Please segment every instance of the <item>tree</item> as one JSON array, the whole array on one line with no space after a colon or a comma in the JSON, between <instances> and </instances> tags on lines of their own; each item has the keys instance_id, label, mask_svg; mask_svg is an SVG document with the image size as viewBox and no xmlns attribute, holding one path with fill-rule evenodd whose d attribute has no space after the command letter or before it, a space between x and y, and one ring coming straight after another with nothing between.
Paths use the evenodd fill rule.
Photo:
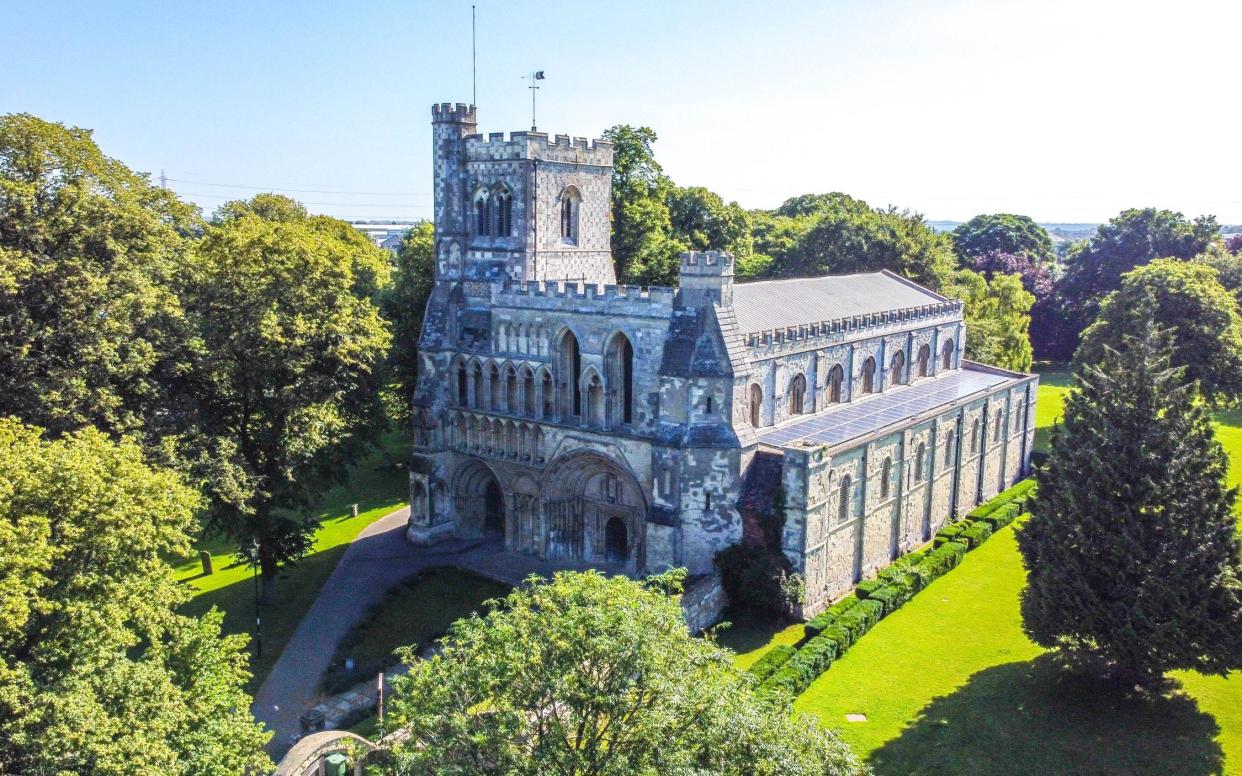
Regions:
<instances>
[{"instance_id":1,"label":"tree","mask_svg":"<svg viewBox=\"0 0 1242 776\"><path fill-rule=\"evenodd\" d=\"M184 329L173 280L183 271L187 237L199 226L195 209L99 151L89 131L48 122L27 114L0 115L0 415L15 415L55 435L93 425L112 434L141 433L151 440L169 432L176 415L169 411L167 391L184 366Z\"/></svg>"},{"instance_id":2,"label":"tree","mask_svg":"<svg viewBox=\"0 0 1242 776\"><path fill-rule=\"evenodd\" d=\"M710 250L729 251L738 261L746 261L753 251L748 213L735 202L726 204L720 196L702 187L673 187L669 193L667 200L673 234L676 240L691 250Z\"/></svg>"},{"instance_id":3,"label":"tree","mask_svg":"<svg viewBox=\"0 0 1242 776\"><path fill-rule=\"evenodd\" d=\"M675 286L679 271L679 253L686 248L672 237L672 225L667 199L673 185L656 160L652 146L657 140L657 134L650 128L618 125L605 131L604 137L612 142L614 152L612 182L612 252L617 265L617 276L624 283Z\"/></svg>"},{"instance_id":4,"label":"tree","mask_svg":"<svg viewBox=\"0 0 1242 776\"><path fill-rule=\"evenodd\" d=\"M1068 359L1076 349L1081 332L1095 319L1104 298L1119 287L1123 274L1156 258L1164 257L1189 259L1205 250L1216 238L1218 227L1214 217L1206 216L1189 223L1180 213L1152 208L1126 210L1099 228L1095 236L1071 250L1066 259L1066 270L1059 287L1062 326L1048 356L1061 360Z\"/></svg>"},{"instance_id":5,"label":"tree","mask_svg":"<svg viewBox=\"0 0 1242 776\"><path fill-rule=\"evenodd\" d=\"M1012 274L1020 277L1024 289L1033 295L1034 301L1030 311L1029 339L1035 356L1046 354L1053 346L1059 327L1059 311L1056 304L1054 276L1052 270L1053 264L1021 253L990 252L978 256L972 260L973 268L990 280L997 274Z\"/></svg>"},{"instance_id":6,"label":"tree","mask_svg":"<svg viewBox=\"0 0 1242 776\"><path fill-rule=\"evenodd\" d=\"M789 251L774 263L772 273L782 277L802 277L836 273L872 272L886 269L938 289L948 278L955 264L950 238L930 228L920 215L894 209L873 209L864 202L841 194L827 196L832 199L817 215L813 224Z\"/></svg>"},{"instance_id":7,"label":"tree","mask_svg":"<svg viewBox=\"0 0 1242 776\"><path fill-rule=\"evenodd\" d=\"M965 356L972 360L1022 372L1031 369L1033 357L1029 336L1030 313L1035 297L1025 290L1018 275L995 274L990 281L981 274L968 270L961 270L956 273L944 291L945 295L963 300L965 304L964 314L967 332Z\"/></svg>"},{"instance_id":8,"label":"tree","mask_svg":"<svg viewBox=\"0 0 1242 776\"><path fill-rule=\"evenodd\" d=\"M1215 403L1230 403L1242 394L1242 324L1237 301L1218 281L1216 271L1206 264L1169 259L1158 259L1122 275L1121 287L1105 299L1095 322L1085 330L1075 360L1081 363L1098 363L1103 360L1105 349L1122 350L1125 338L1145 324L1147 316L1153 316L1159 325L1170 328L1174 345L1173 365L1185 368L1187 377L1198 382L1205 397Z\"/></svg>"},{"instance_id":9,"label":"tree","mask_svg":"<svg viewBox=\"0 0 1242 776\"><path fill-rule=\"evenodd\" d=\"M392 715L411 735L396 747L397 773L488 774L686 774L855 774L865 770L836 735L803 716L793 720L788 699L765 700L752 691L751 679L732 667L729 653L708 639L689 635L677 600L660 591L675 581L665 576L649 586L621 577L566 572L515 590L484 616L457 621L441 644L443 653L429 660L410 660L410 674L395 681Z\"/></svg>"},{"instance_id":10,"label":"tree","mask_svg":"<svg viewBox=\"0 0 1242 776\"><path fill-rule=\"evenodd\" d=\"M42 440L39 430L5 418L0 421L0 772L29 774L214 774L222 776L265 771L271 766L262 748L269 736L248 714L245 636L220 634L222 615L214 609L199 621L177 614L174 608L188 598L187 590L176 583L164 558L189 553L189 530L200 498L176 473L146 465L141 448L130 439L112 442L94 428Z\"/></svg>"},{"instance_id":11,"label":"tree","mask_svg":"<svg viewBox=\"0 0 1242 776\"><path fill-rule=\"evenodd\" d=\"M1114 675L1147 684L1173 668L1222 674L1242 665L1242 561L1233 506L1237 491L1226 487L1228 461L1185 369L1172 366L1171 338L1149 317L1119 351L1106 346L1101 363L1081 366L1066 403L1063 423L1054 429L1047 466L1037 470L1038 492L1030 518L1017 535L1029 581L1021 597L1024 629L1039 644L1103 661Z\"/></svg>"},{"instance_id":12,"label":"tree","mask_svg":"<svg viewBox=\"0 0 1242 776\"><path fill-rule=\"evenodd\" d=\"M183 300L196 337L197 353L187 387L195 413L193 423L212 458L228 461L225 472L213 471L206 485L214 497L208 521L244 548L256 541L266 597L271 595L279 564L295 561L309 551L314 523L305 515L346 463L384 422L378 394L384 382L383 363L392 339L375 300L388 282L390 266L385 254L349 224L324 216L308 216L299 205L277 195L263 195L247 203L234 203L222 209L194 250L191 270L184 281Z\"/></svg>"},{"instance_id":13,"label":"tree","mask_svg":"<svg viewBox=\"0 0 1242 776\"><path fill-rule=\"evenodd\" d=\"M1030 218L1022 215L1000 213L978 215L957 227L953 232L954 245L963 265L970 266L979 258L988 254L1000 253L1025 255L1039 262L1050 262L1053 258L1052 242L1047 232Z\"/></svg>"},{"instance_id":14,"label":"tree","mask_svg":"<svg viewBox=\"0 0 1242 776\"><path fill-rule=\"evenodd\" d=\"M381 308L385 317L391 324L393 336L389 359L389 371L397 389L397 394L389 409L389 415L403 419L408 417L417 377L418 345L426 306L434 284L434 226L430 221L424 221L413 227L404 235L393 262L393 284L383 292Z\"/></svg>"}]
</instances>

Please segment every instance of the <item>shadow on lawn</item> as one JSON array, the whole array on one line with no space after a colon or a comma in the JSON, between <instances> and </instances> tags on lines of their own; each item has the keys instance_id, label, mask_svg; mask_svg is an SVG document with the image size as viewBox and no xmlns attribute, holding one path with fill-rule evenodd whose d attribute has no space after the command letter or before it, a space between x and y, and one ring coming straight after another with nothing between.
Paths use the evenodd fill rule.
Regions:
<instances>
[{"instance_id":1,"label":"shadow on lawn","mask_svg":"<svg viewBox=\"0 0 1242 776\"><path fill-rule=\"evenodd\" d=\"M1220 731L1214 719L1199 710L1194 700L1179 694L1155 699L1136 698L1113 685L1063 672L1053 657L1045 655L1030 661L1000 665L976 673L955 693L933 699L902 734L873 752L869 762L879 776L890 774L1177 774L1185 776L1222 773L1224 753L1216 739Z\"/></svg>"}]
</instances>

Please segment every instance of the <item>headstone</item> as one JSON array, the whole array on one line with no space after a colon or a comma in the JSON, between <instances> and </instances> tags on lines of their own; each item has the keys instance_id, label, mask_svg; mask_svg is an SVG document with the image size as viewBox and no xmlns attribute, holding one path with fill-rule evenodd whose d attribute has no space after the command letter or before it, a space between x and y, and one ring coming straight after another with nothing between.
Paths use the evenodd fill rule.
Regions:
<instances>
[{"instance_id":1,"label":"headstone","mask_svg":"<svg viewBox=\"0 0 1242 776\"><path fill-rule=\"evenodd\" d=\"M351 518L357 518L359 514L359 504L355 503L351 505Z\"/></svg>"},{"instance_id":2,"label":"headstone","mask_svg":"<svg viewBox=\"0 0 1242 776\"><path fill-rule=\"evenodd\" d=\"M204 576L213 575L213 567L210 553L206 550L202 550L199 554L202 567L202 572Z\"/></svg>"}]
</instances>

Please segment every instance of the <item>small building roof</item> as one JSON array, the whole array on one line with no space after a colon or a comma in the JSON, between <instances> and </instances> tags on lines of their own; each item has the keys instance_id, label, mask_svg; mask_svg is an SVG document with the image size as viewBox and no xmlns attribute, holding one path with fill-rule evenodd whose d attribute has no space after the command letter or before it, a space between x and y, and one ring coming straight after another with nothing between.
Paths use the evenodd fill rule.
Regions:
<instances>
[{"instance_id":1,"label":"small building roof","mask_svg":"<svg viewBox=\"0 0 1242 776\"><path fill-rule=\"evenodd\" d=\"M943 302L946 298L889 271L743 283L734 284L733 305L739 330L748 333L920 306Z\"/></svg>"},{"instance_id":2,"label":"small building roof","mask_svg":"<svg viewBox=\"0 0 1242 776\"><path fill-rule=\"evenodd\" d=\"M876 395L864 396L853 401L831 406L828 410L776 427L759 430L758 441L762 444L778 447L795 447L803 443L833 446L868 435L890 426L906 424L925 414L943 411L954 404L1007 383L1016 385L1030 376L978 364L964 363L962 368L908 385L895 387Z\"/></svg>"}]
</instances>

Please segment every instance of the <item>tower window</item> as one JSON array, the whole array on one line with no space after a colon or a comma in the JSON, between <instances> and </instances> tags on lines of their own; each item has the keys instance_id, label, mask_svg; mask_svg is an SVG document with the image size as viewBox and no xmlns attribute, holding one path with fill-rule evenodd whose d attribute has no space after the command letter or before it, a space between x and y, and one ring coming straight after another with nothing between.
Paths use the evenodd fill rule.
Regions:
<instances>
[{"instance_id":1,"label":"tower window","mask_svg":"<svg viewBox=\"0 0 1242 776\"><path fill-rule=\"evenodd\" d=\"M506 189L502 189L495 196L496 236L512 237L512 207L513 201L512 194Z\"/></svg>"},{"instance_id":2,"label":"tower window","mask_svg":"<svg viewBox=\"0 0 1242 776\"><path fill-rule=\"evenodd\" d=\"M491 210L488 196L486 191L480 191L476 196L474 201L475 211L475 220L476 234L480 236L488 236L491 232L490 228L491 224Z\"/></svg>"},{"instance_id":3,"label":"tower window","mask_svg":"<svg viewBox=\"0 0 1242 776\"><path fill-rule=\"evenodd\" d=\"M707 509L711 509L712 506L711 501L711 493L707 491L704 495L704 499L705 503L704 508Z\"/></svg>"},{"instance_id":4,"label":"tower window","mask_svg":"<svg viewBox=\"0 0 1242 776\"><path fill-rule=\"evenodd\" d=\"M710 395L706 399L706 414L713 414L713 399Z\"/></svg>"},{"instance_id":5,"label":"tower window","mask_svg":"<svg viewBox=\"0 0 1242 776\"><path fill-rule=\"evenodd\" d=\"M579 224L581 196L575 187L570 186L566 188L561 197L561 235L562 241L571 244L577 244L579 237Z\"/></svg>"}]
</instances>

